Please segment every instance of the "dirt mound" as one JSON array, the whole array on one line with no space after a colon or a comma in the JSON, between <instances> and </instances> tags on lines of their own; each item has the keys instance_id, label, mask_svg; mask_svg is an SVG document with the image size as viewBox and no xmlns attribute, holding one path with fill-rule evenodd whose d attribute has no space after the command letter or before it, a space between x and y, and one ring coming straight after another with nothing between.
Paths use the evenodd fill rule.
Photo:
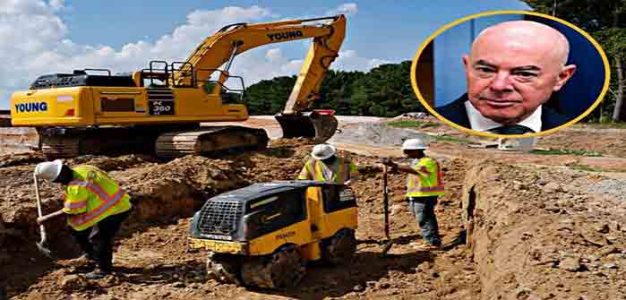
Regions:
<instances>
[{"instance_id":1,"label":"dirt mound","mask_svg":"<svg viewBox=\"0 0 626 300\"><path fill-rule=\"evenodd\" d=\"M285 138L282 138L278 139L270 140L270 148L277 148L286 147L291 148L303 146L314 145L317 143L312 139L302 138L293 138L289 139Z\"/></svg>"},{"instance_id":2,"label":"dirt mound","mask_svg":"<svg viewBox=\"0 0 626 300\"><path fill-rule=\"evenodd\" d=\"M87 155L66 160L67 164L73 165L88 164L99 168L107 172L112 171L124 170L134 168L146 167L152 165L154 165L158 162L153 156L145 155L129 154L131 155L125 155L114 157Z\"/></svg>"},{"instance_id":3,"label":"dirt mound","mask_svg":"<svg viewBox=\"0 0 626 300\"><path fill-rule=\"evenodd\" d=\"M626 231L623 226L626 219L626 203L608 194L594 193L594 186L606 179L601 176L561 170L518 167L489 162L480 162L472 167L465 178L463 200L468 221L469 239L481 279L483 299L510 297L521 299L531 299L528 297L563 299L573 296L607 299L621 299L626 297L626 283L623 279L626 273ZM619 189L622 194L626 192L626 182L622 181Z\"/></svg>"},{"instance_id":4,"label":"dirt mound","mask_svg":"<svg viewBox=\"0 0 626 300\"><path fill-rule=\"evenodd\" d=\"M138 156L122 156L117 158L99 157L81 157L67 161L71 165L89 163L111 171L110 174L122 184L130 194L135 208L126 227L128 233L142 230L151 224L177 222L180 217L189 217L209 197L221 192L244 186L247 182L240 177L242 170L228 161L191 156L180 158L164 164L153 163L148 159ZM10 277L11 286L23 286L20 282L32 280L41 272L53 266L37 253L34 242L39 239L36 223L36 208L32 177L33 164L26 164L0 168L0 178L4 179L0 199L0 220L2 220L4 232L0 246L0 257L12 257L10 261L6 260L2 262L3 275ZM59 219L46 224L50 244L54 253L63 257L70 257L78 253L70 240L63 220ZM61 208L61 188L57 185L42 181L40 185L40 194L43 201L43 210L48 213ZM33 261L37 261L39 265L33 267Z\"/></svg>"},{"instance_id":5,"label":"dirt mound","mask_svg":"<svg viewBox=\"0 0 626 300\"><path fill-rule=\"evenodd\" d=\"M380 158L351 155L360 167L361 179L353 184L359 200L359 228L357 234L360 241L357 259L348 266L336 267L312 264L304 281L297 289L285 291L256 291L207 280L204 269L206 252L187 252L186 238L189 224L186 218L173 222L176 217L166 200L192 204L196 195L178 194L183 186L185 191L206 191L206 195L215 192L207 189L213 187L232 189L228 182L246 183L282 179L293 179L300 170L311 149L311 145L280 143L265 151L218 160L189 156L164 164L147 165L140 168L111 172L133 193L139 207L144 201L161 207L162 219L169 219L171 223L146 228L122 239L115 256L115 265L119 267L119 274L93 284L80 279L71 268L54 267L16 298L63 298L71 294L75 297L87 299L97 297L128 298L172 298L202 299L249 298L278 299L291 298L318 299L326 297L363 298L415 296L422 299L442 298L455 299L472 297L478 293L477 277L472 272L472 264L465 259L467 253L462 249L455 249L444 254L436 254L415 249L421 246L416 221L406 208L403 198L405 175L392 174L390 178L394 208L392 219L392 236L397 241L387 259L379 257L380 246L376 242L382 238L381 172L376 166ZM458 199L453 198L461 193L460 185L451 184L450 195L442 206L446 209L440 213L441 232L450 240L460 224ZM463 161L451 160L443 163L449 180L462 176ZM151 216L155 211L146 212L140 207L136 217L144 215ZM130 222L134 224L146 223L137 219ZM189 212L179 210L177 214L184 215ZM467 270L461 271L456 265L462 266ZM222 176L231 180L221 181ZM151 199L154 194L159 199Z\"/></svg>"},{"instance_id":6,"label":"dirt mound","mask_svg":"<svg viewBox=\"0 0 626 300\"><path fill-rule=\"evenodd\" d=\"M90 163L105 169L130 192L136 209L123 228L114 260L118 274L96 282L84 281L75 268L55 264L39 256L33 247L37 234L32 186L32 170L37 160L18 162L0 168L0 177L7 183L0 188L0 231L13 231L0 236L0 286L5 285L9 294L17 299L111 298L126 299L207 299L243 298L270 299L298 298L311 299L330 297L348 298L473 299L530 299L534 297L559 299L583 296L618 300L626 289L624 278L626 267L625 204L626 186L623 176L606 177L597 173L573 171L565 167L537 167L533 162L522 166L476 161L485 157L522 164L521 156L459 150L458 155L435 156L442 164L447 193L440 200L437 210L440 229L446 248L442 251L425 251L416 221L404 199L405 174L393 173L388 177L391 199L391 234L394 244L388 257L379 257L381 246L377 243L383 239L382 175L378 163L382 154L372 150L367 156L340 152L351 157L359 166L360 179L351 183L358 198L359 218L357 258L346 266L336 267L312 264L303 282L297 289L284 291L251 290L207 280L204 270L206 252L189 252L187 246L188 218L208 197L255 182L295 179L313 146L309 140L273 140L268 150L216 159L188 156L165 163L145 156L99 157L82 157L70 160L71 164ZM59 188L43 182L41 192L48 212L59 207ZM50 224L53 245L73 245L62 230L64 223ZM471 248L454 245L462 236L461 226L469 226ZM394 139L393 133L387 131L380 139ZM470 223L463 222L462 214L474 217Z\"/></svg>"},{"instance_id":7,"label":"dirt mound","mask_svg":"<svg viewBox=\"0 0 626 300\"><path fill-rule=\"evenodd\" d=\"M146 167L111 173L125 188L131 196L135 209L134 215L138 221L163 220L173 217L177 220L178 218L190 216L210 197L222 192L244 186L247 182L241 178L242 169L231 161L217 160L196 156L187 156L162 164L153 164Z\"/></svg>"},{"instance_id":8,"label":"dirt mound","mask_svg":"<svg viewBox=\"0 0 626 300\"><path fill-rule=\"evenodd\" d=\"M360 123L348 125L343 128L329 140L330 142L347 143L373 145L378 145L397 146L402 144L405 139L412 138L424 138L428 139L428 135L411 129L396 128L388 126L384 123L380 122L381 123Z\"/></svg>"},{"instance_id":9,"label":"dirt mound","mask_svg":"<svg viewBox=\"0 0 626 300\"><path fill-rule=\"evenodd\" d=\"M557 149L577 150L595 152L605 155L610 155L620 157L626 157L626 149L624 141L626 140L626 129L603 129L581 128L573 128L560 131L554 134L539 139L537 145L539 147Z\"/></svg>"},{"instance_id":10,"label":"dirt mound","mask_svg":"<svg viewBox=\"0 0 626 300\"><path fill-rule=\"evenodd\" d=\"M27 152L38 147L39 139L36 131L34 128L12 127L8 127L0 126L0 153L10 153Z\"/></svg>"},{"instance_id":11,"label":"dirt mound","mask_svg":"<svg viewBox=\"0 0 626 300\"><path fill-rule=\"evenodd\" d=\"M37 163L46 160L42 153L36 152L27 152L25 153L8 154L0 155L0 167L5 167L18 165L29 164Z\"/></svg>"}]
</instances>

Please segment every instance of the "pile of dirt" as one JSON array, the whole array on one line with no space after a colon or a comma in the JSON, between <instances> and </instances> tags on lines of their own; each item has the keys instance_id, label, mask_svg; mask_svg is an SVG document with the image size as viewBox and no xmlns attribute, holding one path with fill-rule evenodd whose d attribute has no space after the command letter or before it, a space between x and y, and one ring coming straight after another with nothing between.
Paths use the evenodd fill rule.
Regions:
<instances>
[{"instance_id":1,"label":"pile of dirt","mask_svg":"<svg viewBox=\"0 0 626 300\"><path fill-rule=\"evenodd\" d=\"M453 299L503 298L529 299L533 297L558 299L582 296L612 299L624 297L626 261L626 198L626 185L623 177L571 170L566 167L541 167L536 164L553 157L494 153L486 151L467 153L467 149L457 149L438 156L437 147L431 150L443 167L446 194L440 198L437 210L440 229L446 248L442 251L425 251L419 228L404 199L405 174L395 173L388 175L391 195L391 234L394 244L388 257L380 257L381 242L384 238L380 153L373 150L367 156L340 152L351 157L359 167L360 178L351 184L358 199L359 228L356 233L359 242L356 259L343 266L310 265L304 280L297 289L282 291L254 290L207 280L204 266L207 252L189 252L187 242L190 215L208 198L222 192L257 182L295 179L314 144L309 140L273 140L268 150L216 159L188 155L165 163L146 156L124 156L112 158L100 156L81 157L68 161L72 164L89 163L105 169L130 192L136 209L123 227L114 259L118 274L99 281L87 281L61 259L57 265L39 256L33 247L37 234L32 186L32 171L38 159L23 157L0 167L0 175L7 183L0 188L0 231L12 231L17 234L0 235L0 259L5 251L0 282L15 299L112 298L220 299L229 298L312 298L337 297L349 299L370 298ZM46 212L60 207L59 187L42 182L41 190ZM71 245L61 222L49 224L53 232L51 244ZM460 245L464 226L469 228L471 248ZM399 144L391 132L385 132L380 136L365 136ZM508 164L481 160L485 155ZM398 162L407 163L408 159L396 158Z\"/></svg>"},{"instance_id":2,"label":"pile of dirt","mask_svg":"<svg viewBox=\"0 0 626 300\"><path fill-rule=\"evenodd\" d=\"M420 138L430 140L429 136L425 133L410 129L396 128L387 125L384 123L381 122L377 123L359 123L348 125L330 139L329 142L334 143L334 142L346 144L360 144L373 145L398 146L402 144L404 140L411 138Z\"/></svg>"},{"instance_id":3,"label":"pile of dirt","mask_svg":"<svg viewBox=\"0 0 626 300\"><path fill-rule=\"evenodd\" d=\"M277 141L266 151L216 160L193 156L184 157L167 163L154 162L132 158L79 158L76 162L107 162L113 176L127 188L133 197L137 209L125 226L115 257L115 264L120 274L95 283L83 280L73 268L50 265L42 271L20 265L23 269L36 274L38 278L29 278L23 283L12 277L9 293L23 292L16 298L64 298L71 294L79 298L91 298L105 295L116 298L189 298L266 297L270 295L304 298L319 298L330 296L351 298L370 297L398 297L404 295L419 295L425 299L434 297L465 298L478 293L477 279L467 258L468 252L460 248L439 255L414 249L421 247L417 224L403 200L404 186L404 174L390 174L390 185L393 200L392 235L397 241L387 259L379 257L380 246L376 242L382 239L381 171L377 166L379 157L352 155L352 159L359 165L361 179L353 183L359 202L359 227L357 235L361 241L357 257L349 268L318 265L312 265L304 282L296 290L258 293L244 288L207 281L204 271L205 252L187 252L188 217L198 204L198 200L227 189L233 189L253 182L294 179L313 147L308 141L291 141ZM462 187L451 182L462 175L463 161L456 160L443 162L450 185L450 196L444 196L440 220L442 234L449 239L454 237L460 224L458 198ZM116 163L120 161L134 161L134 167L120 170ZM32 166L24 166L24 170L30 171Z\"/></svg>"},{"instance_id":4,"label":"pile of dirt","mask_svg":"<svg viewBox=\"0 0 626 300\"><path fill-rule=\"evenodd\" d=\"M38 147L39 139L36 130L32 128L8 127L0 126L0 154L7 153L15 153L32 151L34 149Z\"/></svg>"},{"instance_id":5,"label":"pile of dirt","mask_svg":"<svg viewBox=\"0 0 626 300\"><path fill-rule=\"evenodd\" d=\"M569 128L539 139L536 147L556 149L578 150L583 151L596 152L600 154L626 158L626 149L625 145L626 137L626 129L603 129L585 128L581 126L577 126L573 128Z\"/></svg>"},{"instance_id":6,"label":"pile of dirt","mask_svg":"<svg viewBox=\"0 0 626 300\"><path fill-rule=\"evenodd\" d=\"M205 157L195 156L187 156L162 164L153 164L139 168L123 171L110 172L130 194L135 208L133 215L137 222L174 219L191 216L208 198L222 192L245 186L247 182L242 177L243 169L231 161L210 159Z\"/></svg>"},{"instance_id":7,"label":"pile of dirt","mask_svg":"<svg viewBox=\"0 0 626 300\"><path fill-rule=\"evenodd\" d=\"M26 152L22 153L8 154L0 155L0 167L6 167L10 166L27 164L36 163L46 160L42 153L38 152Z\"/></svg>"},{"instance_id":8,"label":"pile of dirt","mask_svg":"<svg viewBox=\"0 0 626 300\"><path fill-rule=\"evenodd\" d=\"M165 163L157 163L139 156L130 155L115 158L103 157L84 157L68 160L68 164L73 165L88 163L105 169L126 188L131 196L134 208L126 230L127 234L142 230L154 224L175 223L182 217L189 217L211 196L229 190L244 186L248 183L239 175L244 172L229 161L208 159L204 157L188 156ZM35 221L37 215L32 175L34 164L30 161L8 167L0 167L0 178L4 179L0 199L0 218L3 224L3 231L0 258L11 258L2 260L3 275L7 276L11 286L20 287L24 281L28 282L45 270L53 267L48 260L37 253L34 242L39 239L38 227ZM65 228L64 220L60 219L46 223L50 243L53 252L62 257L71 257L78 254ZM61 186L44 181L40 181L40 192L44 212L51 212L61 208ZM37 266L32 266L35 261Z\"/></svg>"},{"instance_id":9,"label":"pile of dirt","mask_svg":"<svg viewBox=\"0 0 626 300\"><path fill-rule=\"evenodd\" d=\"M469 170L464 182L463 204L474 258L481 278L482 292L481 297L485 299L503 298L511 295L520 299L564 299L573 296L582 298L621 299L626 297L626 227L626 202L609 194L597 193L597 183L608 179L600 175L557 169L523 167L483 161L477 163ZM626 193L626 180L620 180L621 184L612 185L622 194Z\"/></svg>"}]
</instances>

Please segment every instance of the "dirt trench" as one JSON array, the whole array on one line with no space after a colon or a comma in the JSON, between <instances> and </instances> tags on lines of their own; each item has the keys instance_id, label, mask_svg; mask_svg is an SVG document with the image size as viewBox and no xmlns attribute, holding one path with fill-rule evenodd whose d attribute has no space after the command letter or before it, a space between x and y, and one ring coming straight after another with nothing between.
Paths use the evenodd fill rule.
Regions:
<instances>
[{"instance_id":1,"label":"dirt trench","mask_svg":"<svg viewBox=\"0 0 626 300\"><path fill-rule=\"evenodd\" d=\"M192 156L183 157L166 163L158 163L147 157L128 155L115 158L86 156L67 161L71 165L89 163L107 171L124 186L131 195L134 209L124 228L122 238L160 224L176 223L181 218L189 217L203 204L205 199L222 192L247 185L247 181L240 176L242 172L241 167L231 165L228 161ZM37 252L34 242L39 240L39 232L35 222L36 216L36 206L32 175L34 164L44 159L36 154L1 157L0 163L8 167L0 167L0 176L3 180L0 208L0 265L3 271L0 275L0 285L9 286L9 292L14 289L22 289L38 280L38 277L55 267L54 263ZM78 251L68 234L63 220L59 219L45 224L50 246L57 259L71 258L77 255ZM61 208L61 187L40 180L40 192L44 212L51 212Z\"/></svg>"},{"instance_id":2,"label":"dirt trench","mask_svg":"<svg viewBox=\"0 0 626 300\"><path fill-rule=\"evenodd\" d=\"M336 268L325 266L313 266L301 289L276 294L265 291L251 291L206 280L204 269L205 253L187 253L186 237L189 217L207 197L254 182L295 178L312 146L302 141L276 141L267 151L215 160L190 155L164 164L143 156L99 157L82 157L72 160L70 164L90 163L106 170L132 194L135 210L120 236L115 261L123 275L95 284L84 281L74 275L75 269L66 265L66 258L75 257L77 253L63 228L63 222L50 223L51 245L63 245L69 249L53 248L54 252L65 255L55 264L37 254L33 246L38 234L34 222L35 215L30 176L37 159L12 158L20 161L6 162L7 167L0 167L0 177L8 179L2 216L8 216L6 225L19 232L10 243L0 246L10 258L3 266L6 276L0 282L8 288L9 295L19 298L63 298L70 294L82 298L89 298L106 296L126 298L158 297L178 298L184 295L194 298L204 298L211 289L215 298L226 298L235 288L242 297L269 295L302 298L381 296L423 294L426 298L439 294L463 295L472 293L472 279L466 279L451 289L438 290L437 286L447 284L431 283L415 286L412 282L431 281L438 279L436 257L425 251L413 251L420 246L417 228L402 199L404 179L401 175L393 174L391 179L393 206L392 233L398 240L389 259L379 259L377 241L382 239L381 179L379 170L374 166L379 158L364 156L352 155L353 160L361 166L362 181L355 184L360 207L360 227L358 235L362 242L353 268ZM46 211L52 211L61 205L55 198L58 188L42 182L41 191ZM447 232L458 227L460 219L453 220L454 212L442 217L442 230ZM445 163L452 168L459 168L459 161ZM455 274L442 280L449 281L464 274ZM451 200L442 199L442 206L451 206ZM447 254L443 264L453 263ZM461 249L450 255L464 255ZM419 273L418 268L432 271Z\"/></svg>"},{"instance_id":3,"label":"dirt trench","mask_svg":"<svg viewBox=\"0 0 626 300\"><path fill-rule=\"evenodd\" d=\"M505 165L490 161L481 161L470 167L464 180L463 197L464 220L468 231L468 240L480 279L482 299L626 299L626 205L623 195L626 191L626 181L578 171ZM613 194L605 192L608 188L613 190Z\"/></svg>"},{"instance_id":4,"label":"dirt trench","mask_svg":"<svg viewBox=\"0 0 626 300\"><path fill-rule=\"evenodd\" d=\"M383 239L381 172L376 166L379 158L375 156L348 154L360 167L360 179L354 183L359 205L358 253L348 266L335 267L313 264L300 287L286 291L257 290L222 284L207 279L204 272L205 252L188 252L186 241L189 217L207 197L255 182L295 178L312 146L305 141L278 140L265 151L215 160L196 156L189 156L164 163L145 156L97 157L80 157L69 163L90 163L109 171L131 194L136 208L118 240L115 261L119 274L97 282L85 281L66 261L77 254L61 222L49 225L53 234L51 242L64 257L55 264L37 254L33 241L39 237L34 222L35 215L32 188L32 169L40 157L18 156L0 159L0 176L6 183L0 200L0 230L13 231L0 237L0 258L4 256L0 285L6 286L9 295L18 299L63 299L71 296L80 299L158 299L282 299L289 298L312 299L330 298L442 299L576 299L580 297L614 299L623 298L625 260L624 211L624 182L595 173L573 171L556 167L512 166L491 161L470 162L466 159L434 156L443 164L447 193L441 199L437 211L441 232L447 247L442 251L426 251L415 220L404 201L404 175L390 174L391 206L391 232L394 243L389 257L380 258L378 241ZM59 207L58 188L41 183L47 212ZM468 241L471 247L456 243L463 235L462 226L470 230Z\"/></svg>"}]
</instances>

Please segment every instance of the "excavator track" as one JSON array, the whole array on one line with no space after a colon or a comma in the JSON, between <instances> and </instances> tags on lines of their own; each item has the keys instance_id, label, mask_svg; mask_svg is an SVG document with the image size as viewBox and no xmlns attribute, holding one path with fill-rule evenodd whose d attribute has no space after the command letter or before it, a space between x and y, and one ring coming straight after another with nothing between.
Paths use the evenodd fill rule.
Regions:
<instances>
[{"instance_id":1,"label":"excavator track","mask_svg":"<svg viewBox=\"0 0 626 300\"><path fill-rule=\"evenodd\" d=\"M265 130L238 126L225 126L221 127L213 127L190 131L185 131L165 133L159 136L156 141L155 150L157 156L165 158L169 158L182 156L190 154L207 155L215 155L226 154L249 150L257 150L266 148L269 139Z\"/></svg>"},{"instance_id":2,"label":"excavator track","mask_svg":"<svg viewBox=\"0 0 626 300\"><path fill-rule=\"evenodd\" d=\"M81 154L80 147L80 137L60 136L41 136L41 150L46 157L51 158L69 158L78 156Z\"/></svg>"},{"instance_id":3,"label":"excavator track","mask_svg":"<svg viewBox=\"0 0 626 300\"><path fill-rule=\"evenodd\" d=\"M219 155L242 151L264 149L267 145L269 138L264 130L237 126L210 127L202 128L196 125L187 126L133 127L69 128L49 128L39 130L40 147L44 155L49 159L74 157L82 155L110 155L133 154L154 154L159 157L168 159L191 154L200 155Z\"/></svg>"},{"instance_id":4,"label":"excavator track","mask_svg":"<svg viewBox=\"0 0 626 300\"><path fill-rule=\"evenodd\" d=\"M91 128L43 128L38 130L40 148L44 155L49 159L62 158L69 158L84 155L110 155L133 154L150 154L154 152L154 141L162 130L168 130L165 128L131 127L95 127ZM172 127L180 130L182 127Z\"/></svg>"}]
</instances>

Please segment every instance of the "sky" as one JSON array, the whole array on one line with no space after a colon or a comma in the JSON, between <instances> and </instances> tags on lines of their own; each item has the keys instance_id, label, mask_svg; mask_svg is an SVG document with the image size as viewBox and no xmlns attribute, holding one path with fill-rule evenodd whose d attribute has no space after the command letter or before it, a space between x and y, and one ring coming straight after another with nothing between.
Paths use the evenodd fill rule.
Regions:
<instances>
[{"instance_id":1,"label":"sky","mask_svg":"<svg viewBox=\"0 0 626 300\"><path fill-rule=\"evenodd\" d=\"M184 61L202 40L225 25L242 22L251 23L326 16L342 13L347 16L346 37L338 57L331 68L337 70L350 70L366 71L381 64L411 60L423 40L440 27L466 15L490 10L507 9L529 9L525 4L517 0L443 0L329 1L274 0L270 1L152 0L0 0L0 61L4 63L0 68L0 109L9 108L8 100L13 91L26 89L39 75L69 72L75 69L92 68L107 68L116 73L145 68L150 60ZM247 86L264 79L296 74L310 44L309 40L266 45L236 56L230 74L243 76Z\"/></svg>"}]
</instances>

